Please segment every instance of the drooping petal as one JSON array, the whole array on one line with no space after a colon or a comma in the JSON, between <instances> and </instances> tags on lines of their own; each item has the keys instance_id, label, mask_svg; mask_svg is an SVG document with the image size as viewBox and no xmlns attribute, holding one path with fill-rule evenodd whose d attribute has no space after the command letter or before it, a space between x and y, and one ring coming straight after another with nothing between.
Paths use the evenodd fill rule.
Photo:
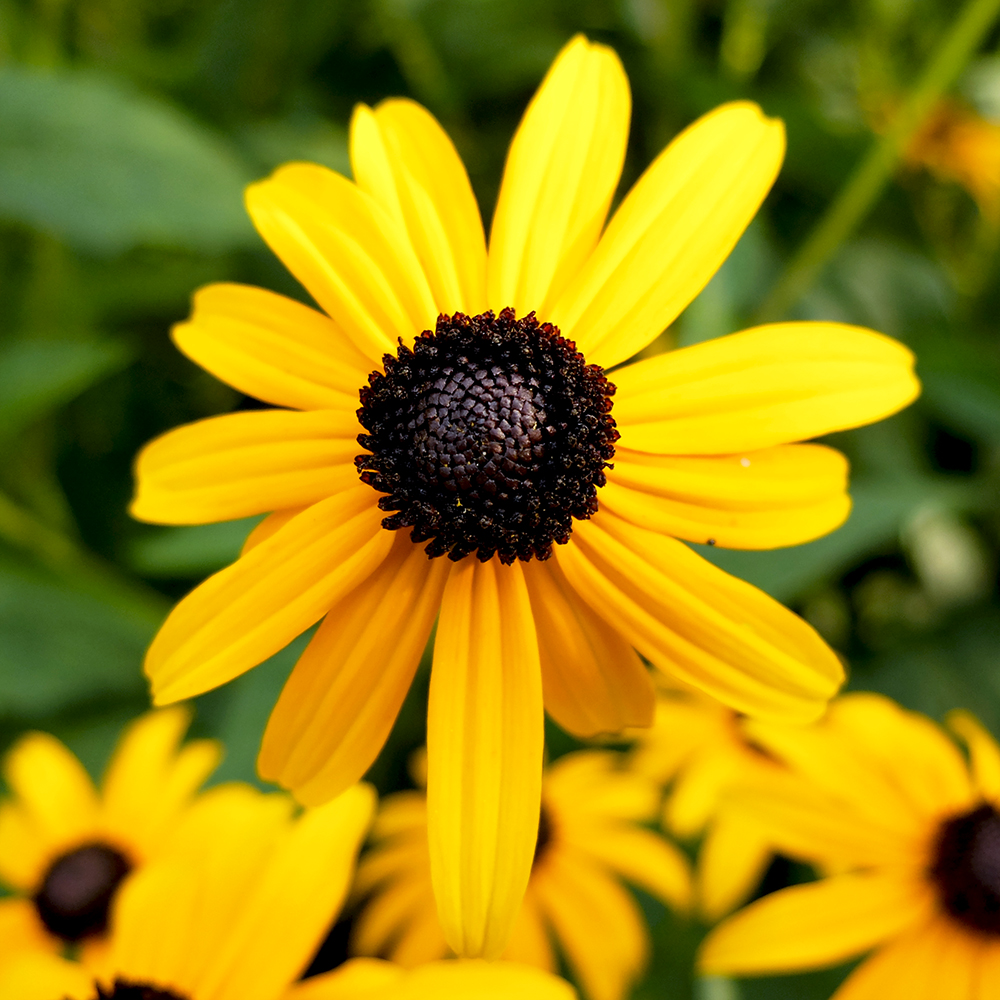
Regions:
<instances>
[{"instance_id":1,"label":"drooping petal","mask_svg":"<svg viewBox=\"0 0 1000 1000\"><path fill-rule=\"evenodd\" d=\"M263 410L231 413L179 427L151 441L140 453L136 463L137 492L129 511L137 519L168 524L196 524L235 519L275 510L312 504L358 483L358 475L352 459L361 451L356 439L361 429L354 412Z\"/></svg>"},{"instance_id":2,"label":"drooping petal","mask_svg":"<svg viewBox=\"0 0 1000 1000\"><path fill-rule=\"evenodd\" d=\"M174 607L146 654L145 671L152 683L156 704L165 704L186 698L220 685L268 658L313 624L376 569L392 547L393 535L381 528L381 515L373 501L374 493L361 484L310 507L233 564L205 581Z\"/></svg>"},{"instance_id":3,"label":"drooping petal","mask_svg":"<svg viewBox=\"0 0 1000 1000\"><path fill-rule=\"evenodd\" d=\"M934 905L932 889L921 880L901 878L879 872L841 874L818 882L784 888L753 903L716 927L705 940L699 958L700 969L709 974L756 974L772 971L794 971L845 961L927 919Z\"/></svg>"},{"instance_id":4,"label":"drooping petal","mask_svg":"<svg viewBox=\"0 0 1000 1000\"><path fill-rule=\"evenodd\" d=\"M594 519L576 522L570 544L556 548L556 555L570 583L593 610L625 635L642 654L668 673L749 715L782 721L805 722L817 718L844 678L841 663L809 625L754 587L719 570L676 540L630 524L603 510Z\"/></svg>"},{"instance_id":5,"label":"drooping petal","mask_svg":"<svg viewBox=\"0 0 1000 1000\"><path fill-rule=\"evenodd\" d=\"M395 99L382 102L374 110L359 104L351 121L350 147L353 175L358 186L371 195L404 226L426 275L438 312L477 314L485 310L486 246L481 216L464 166L447 134L428 111L411 100Z\"/></svg>"},{"instance_id":6,"label":"drooping petal","mask_svg":"<svg viewBox=\"0 0 1000 1000\"><path fill-rule=\"evenodd\" d=\"M745 818L734 810L727 810L716 817L708 829L699 852L696 884L700 913L709 923L715 923L747 898L762 879L773 854L773 847L760 826Z\"/></svg>"},{"instance_id":7,"label":"drooping petal","mask_svg":"<svg viewBox=\"0 0 1000 1000\"><path fill-rule=\"evenodd\" d=\"M613 373L617 391L613 413L622 434L622 445L632 450L671 455L730 455L807 439L880 420L909 404L921 388L913 372L913 353L898 342L868 330L837 323L803 322L766 325L645 359Z\"/></svg>"},{"instance_id":8,"label":"drooping petal","mask_svg":"<svg viewBox=\"0 0 1000 1000\"><path fill-rule=\"evenodd\" d=\"M649 673L627 641L613 628L593 614L579 599L556 561L525 563L524 572L538 634L545 707L560 725L574 735L587 737L602 733L615 733L631 726L648 726L653 722L654 692Z\"/></svg>"},{"instance_id":9,"label":"drooping petal","mask_svg":"<svg viewBox=\"0 0 1000 1000\"><path fill-rule=\"evenodd\" d=\"M551 319L550 308L591 252L598 239L621 172L627 140L631 102L627 78L615 52L576 35L559 54L524 115L510 148L490 236L487 290L489 304L495 311L512 305L519 316L535 309L545 321Z\"/></svg>"},{"instance_id":10,"label":"drooping petal","mask_svg":"<svg viewBox=\"0 0 1000 1000\"><path fill-rule=\"evenodd\" d=\"M243 393L278 406L304 410L319 409L352 410L357 408L359 388L365 384L374 365L330 318L291 299L261 288L229 283L207 285L194 294L192 315L188 320L173 327L170 335L179 349L200 366Z\"/></svg>"},{"instance_id":11,"label":"drooping petal","mask_svg":"<svg viewBox=\"0 0 1000 1000\"><path fill-rule=\"evenodd\" d=\"M444 593L432 667L428 715L428 832L433 882L442 928L456 954L494 958L503 952L523 896L531 867L539 820L543 740L542 686L537 640L528 594L519 563L503 568L496 559L482 564L469 557L453 566Z\"/></svg>"},{"instance_id":12,"label":"drooping petal","mask_svg":"<svg viewBox=\"0 0 1000 1000\"><path fill-rule=\"evenodd\" d=\"M439 608L449 563L430 558L401 531L394 533L393 549L368 579L350 591L333 606L288 679L265 730L258 765L261 776L293 790L299 800L310 805L326 801L359 779L374 761L390 731L417 668Z\"/></svg>"},{"instance_id":13,"label":"drooping petal","mask_svg":"<svg viewBox=\"0 0 1000 1000\"><path fill-rule=\"evenodd\" d=\"M723 105L701 118L676 137L648 168L615 213L596 249L546 315L569 338L576 341L589 360L607 368L627 360L664 330L700 292L730 252L757 211L777 175L785 150L784 126L778 121L766 118L755 104L740 102Z\"/></svg>"},{"instance_id":14,"label":"drooping petal","mask_svg":"<svg viewBox=\"0 0 1000 1000\"><path fill-rule=\"evenodd\" d=\"M802 544L832 531L847 518L850 508L847 486L848 462L838 451L819 445L786 445L737 455L715 457L656 455L617 448L613 468L608 471L608 483L600 492L600 504L637 525L694 542L709 543L729 548L760 549Z\"/></svg>"},{"instance_id":15,"label":"drooping petal","mask_svg":"<svg viewBox=\"0 0 1000 1000\"><path fill-rule=\"evenodd\" d=\"M981 794L996 805L1000 805L1000 748L992 736L972 714L963 710L956 710L948 715L948 726L968 745L974 779Z\"/></svg>"},{"instance_id":16,"label":"drooping petal","mask_svg":"<svg viewBox=\"0 0 1000 1000\"><path fill-rule=\"evenodd\" d=\"M269 246L344 331L361 354L376 364L386 352L395 353L400 336L408 344L420 331L433 327L437 310L424 272L403 227L374 198L340 175L316 164L294 163L279 168L271 177L247 188L246 206L256 227Z\"/></svg>"}]
</instances>

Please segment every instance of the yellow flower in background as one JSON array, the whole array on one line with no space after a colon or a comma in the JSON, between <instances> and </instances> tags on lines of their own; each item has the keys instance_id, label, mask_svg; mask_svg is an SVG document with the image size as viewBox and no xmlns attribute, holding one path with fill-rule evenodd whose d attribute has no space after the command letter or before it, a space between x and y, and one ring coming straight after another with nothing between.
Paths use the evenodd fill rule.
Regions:
<instances>
[{"instance_id":1,"label":"yellow flower in background","mask_svg":"<svg viewBox=\"0 0 1000 1000\"><path fill-rule=\"evenodd\" d=\"M90 960L79 963L34 950L0 962L0 996L8 1000L290 1000L297 994L293 984L305 968L348 892L358 850L370 822L376 800L369 786L354 786L330 803L293 818L293 803L286 795L265 795L245 785L220 786L201 798L186 820L182 837L170 854L133 873L123 884L112 906L108 945Z\"/></svg>"},{"instance_id":2,"label":"yellow flower in background","mask_svg":"<svg viewBox=\"0 0 1000 1000\"><path fill-rule=\"evenodd\" d=\"M663 825L681 840L702 836L695 881L697 905L703 917L712 923L746 899L760 882L774 853L767 830L743 809L729 808L727 795L733 789L781 767L747 739L739 714L714 699L695 692L665 690L658 695L654 726L634 733L637 743L632 753L632 767L664 785L672 785L663 808Z\"/></svg>"},{"instance_id":3,"label":"yellow flower in background","mask_svg":"<svg viewBox=\"0 0 1000 1000\"><path fill-rule=\"evenodd\" d=\"M640 887L676 910L686 910L690 900L689 865L676 847L640 824L655 819L661 797L654 781L624 767L623 755L598 749L568 753L546 768L543 780L541 819L527 891L503 957L554 972L558 967L552 944L553 938L589 1000L622 1000L644 971L651 946L645 919L622 880ZM354 954L384 956L403 966L414 966L447 955L449 950L436 915L429 864L426 801L422 791L400 792L385 798L372 832L373 845L360 862L354 892L364 903L354 923L350 948Z\"/></svg>"},{"instance_id":4,"label":"yellow flower in background","mask_svg":"<svg viewBox=\"0 0 1000 1000\"><path fill-rule=\"evenodd\" d=\"M937 724L878 695L856 694L834 701L825 722L804 730L748 723L753 738L788 765L791 773L761 783L743 802L767 827L778 849L835 874L819 881L780 890L757 901L720 924L705 941L700 959L701 969L710 974L749 974L799 970L836 964L876 948L839 989L835 1000L885 1000L888 996L916 1000L990 1000L998 995L1000 980L1000 748L973 717L962 711L949 716L949 725L968 744L969 763Z\"/></svg>"},{"instance_id":5,"label":"yellow flower in background","mask_svg":"<svg viewBox=\"0 0 1000 1000\"><path fill-rule=\"evenodd\" d=\"M163 853L201 786L220 761L221 748L216 741L199 740L179 745L191 719L188 710L178 707L146 713L127 728L116 747L99 791L75 756L55 737L37 731L22 737L4 758L3 773L12 795L0 804L0 880L18 895L0 900L0 955L32 947L58 953L69 943L92 947L105 933L109 905L124 877Z\"/></svg>"},{"instance_id":6,"label":"yellow flower in background","mask_svg":"<svg viewBox=\"0 0 1000 1000\"><path fill-rule=\"evenodd\" d=\"M309 804L324 801L358 779L375 759L395 719L437 618L428 723L430 868L446 937L457 954L495 956L503 951L530 874L540 800L544 704L559 723L580 736L652 722L654 689L636 650L665 672L749 714L799 722L815 718L843 680L839 661L809 626L765 595L701 559L678 539L755 549L794 544L833 530L848 514L845 459L833 449L793 442L883 418L919 392L908 350L881 335L831 322L765 326L619 368L671 324L725 259L770 189L784 154L784 127L747 102L724 105L683 131L651 165L604 227L624 159L630 112L629 84L614 52L577 37L561 52L523 118L508 156L488 249L467 174L450 140L428 111L405 99L356 109L349 138L354 182L317 165L290 164L248 190L247 205L259 232L327 314L257 288L216 284L197 293L192 318L173 331L177 346L214 375L282 409L229 414L180 428L151 443L138 458L134 516L161 523L192 524L273 512L249 537L241 558L180 601L149 650L145 667L160 705L221 685L267 658L325 616L276 705L264 737L258 768Z\"/></svg>"}]
</instances>

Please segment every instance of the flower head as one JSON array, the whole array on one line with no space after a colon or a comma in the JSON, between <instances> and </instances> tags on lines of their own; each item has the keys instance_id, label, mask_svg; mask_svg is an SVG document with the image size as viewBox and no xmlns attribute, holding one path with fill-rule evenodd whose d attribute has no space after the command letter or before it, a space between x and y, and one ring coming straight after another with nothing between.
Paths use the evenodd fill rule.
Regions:
<instances>
[{"instance_id":1,"label":"flower head","mask_svg":"<svg viewBox=\"0 0 1000 1000\"><path fill-rule=\"evenodd\" d=\"M799 970L841 962L876 948L836 993L836 1000L865 1000L889 996L986 998L1000 978L1000 748L970 714L953 712L949 724L967 743L971 760L967 764L953 741L928 718L903 710L881 695L847 695L832 704L828 719L810 729L793 731L785 727L749 724L754 737L790 768L744 795L743 801L782 851L834 874L819 881L783 889L757 901L716 927L704 944L700 962L706 972L746 974Z\"/></svg>"},{"instance_id":2,"label":"flower head","mask_svg":"<svg viewBox=\"0 0 1000 1000\"><path fill-rule=\"evenodd\" d=\"M320 166L290 163L247 191L247 206L259 232L325 312L258 289L220 284L197 293L192 318L173 331L178 347L214 374L281 409L224 415L175 430L148 445L137 461L136 517L167 523L195 523L272 512L249 537L242 557L181 600L152 644L145 664L158 704L184 698L226 682L271 655L322 617L323 623L288 681L265 733L258 768L306 802L322 802L357 780L379 754L438 617L428 719L430 863L445 935L458 954L496 956L503 951L529 877L539 814L544 706L571 732L587 735L651 722L654 689L637 651L663 670L751 715L805 721L816 717L842 681L841 664L810 627L766 596L701 559L678 539L754 548L798 543L832 530L847 516L846 462L831 448L791 443L883 417L908 403L918 391L909 351L883 336L837 323L778 324L620 367L657 336L701 290L747 226L776 176L784 150L784 129L750 103L726 104L689 127L651 165L604 226L625 153L630 102L627 78L614 52L577 37L561 52L529 107L510 148L488 247L466 172L450 140L428 111L404 99L356 110L351 127L352 181Z\"/></svg>"},{"instance_id":3,"label":"flower head","mask_svg":"<svg viewBox=\"0 0 1000 1000\"><path fill-rule=\"evenodd\" d=\"M30 946L54 953L76 942L89 947L104 936L110 906L125 876L161 855L190 809L200 786L216 767L222 750L215 741L199 740L179 746L191 715L178 707L150 712L135 721L123 734L98 791L80 763L60 741L40 731L23 736L4 758L4 775L13 794L0 805L0 879L18 895L0 901L0 954Z\"/></svg>"}]
</instances>

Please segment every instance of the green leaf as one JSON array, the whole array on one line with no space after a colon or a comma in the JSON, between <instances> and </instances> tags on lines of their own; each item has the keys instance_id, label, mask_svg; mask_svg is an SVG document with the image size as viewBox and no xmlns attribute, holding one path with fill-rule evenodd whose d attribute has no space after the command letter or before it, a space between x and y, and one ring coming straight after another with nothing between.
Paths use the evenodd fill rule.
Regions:
<instances>
[{"instance_id":1,"label":"green leaf","mask_svg":"<svg viewBox=\"0 0 1000 1000\"><path fill-rule=\"evenodd\" d=\"M135 571L146 577L175 578L200 577L216 571L236 559L249 532L261 520L259 516L221 523L160 529L134 541L129 550L129 563Z\"/></svg>"},{"instance_id":2,"label":"green leaf","mask_svg":"<svg viewBox=\"0 0 1000 1000\"><path fill-rule=\"evenodd\" d=\"M35 420L56 409L110 373L123 367L129 359L129 353L123 346L110 342L23 339L0 346L0 437L11 437Z\"/></svg>"},{"instance_id":3,"label":"green leaf","mask_svg":"<svg viewBox=\"0 0 1000 1000\"><path fill-rule=\"evenodd\" d=\"M92 72L74 71L44 73L16 65L0 69L0 215L52 233L85 252L116 253L138 245L163 245L215 252L252 243L253 233L242 206L241 191L248 179L246 168L225 141L162 100L146 96L124 83Z\"/></svg>"}]
</instances>

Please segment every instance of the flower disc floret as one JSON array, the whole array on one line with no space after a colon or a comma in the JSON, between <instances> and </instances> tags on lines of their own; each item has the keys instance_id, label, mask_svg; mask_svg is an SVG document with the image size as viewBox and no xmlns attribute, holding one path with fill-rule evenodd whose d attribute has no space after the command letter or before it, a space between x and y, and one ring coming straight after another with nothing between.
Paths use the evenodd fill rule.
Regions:
<instances>
[{"instance_id":1,"label":"flower disc floret","mask_svg":"<svg viewBox=\"0 0 1000 1000\"><path fill-rule=\"evenodd\" d=\"M370 452L355 459L363 481L387 495L378 500L380 509L395 512L381 522L386 529L411 528L414 542L429 541L426 551L431 558L447 554L455 562L474 552L483 563L496 555L502 563L550 557L553 543L566 544L572 532L573 519L588 519L598 510L597 488L606 484L605 472L619 436L610 413L614 388L599 366L591 365L553 325L539 322L533 312L518 320L508 307L497 316L491 311L472 317L460 313L439 316L435 331L424 331L410 350L401 343L396 356L384 356L384 374L374 371L360 394L359 421L368 432L357 439Z\"/></svg>"},{"instance_id":2,"label":"flower disc floret","mask_svg":"<svg viewBox=\"0 0 1000 1000\"><path fill-rule=\"evenodd\" d=\"M956 920L977 931L1000 936L1000 815L991 805L983 805L974 810L946 821L940 828L931 873L939 889L943 906Z\"/></svg>"}]
</instances>

